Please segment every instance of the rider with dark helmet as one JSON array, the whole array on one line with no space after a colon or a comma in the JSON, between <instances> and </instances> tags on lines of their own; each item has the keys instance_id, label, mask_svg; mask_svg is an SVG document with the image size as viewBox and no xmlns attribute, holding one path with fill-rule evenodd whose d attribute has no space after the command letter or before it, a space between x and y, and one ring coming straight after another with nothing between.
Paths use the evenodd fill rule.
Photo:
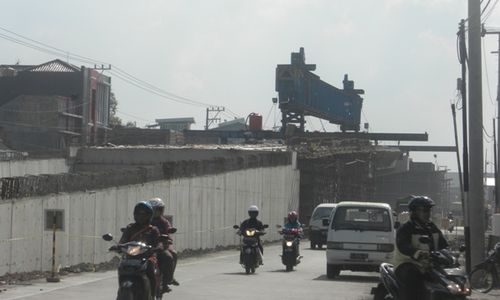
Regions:
<instances>
[{"instance_id":1,"label":"rider with dark helmet","mask_svg":"<svg viewBox=\"0 0 500 300\"><path fill-rule=\"evenodd\" d=\"M402 297L403 300L417 299L423 299L422 293L424 289L423 284L425 277L425 273L429 266L429 259L430 251L437 251L448 247L448 244L439 228L431 221L431 209L435 204L433 200L426 196L412 196L409 202L410 220L401 226L398 230L396 236L396 246L394 260L394 264L396 277L401 285ZM430 244L420 243L420 237L428 237L433 242Z\"/></svg>"},{"instance_id":2,"label":"rider with dark helmet","mask_svg":"<svg viewBox=\"0 0 500 300\"><path fill-rule=\"evenodd\" d=\"M140 201L135 205L133 214L135 222L128 225L124 230L121 238L119 242L121 244L134 241L144 242L157 250L162 250L163 248L160 242L160 233L156 227L151 224L153 213L153 209L147 201ZM155 283L154 266L151 261L148 261L146 273L152 285L151 291L155 292Z\"/></svg>"},{"instance_id":3,"label":"rider with dark helmet","mask_svg":"<svg viewBox=\"0 0 500 300\"><path fill-rule=\"evenodd\" d=\"M153 210L150 204L146 201L141 201L135 205L133 213L135 222L128 225L125 229L119 243L121 244L133 241L141 241L145 243L154 247L160 246L159 241L160 234L158 230L155 226L151 225L153 214Z\"/></svg>"}]
</instances>

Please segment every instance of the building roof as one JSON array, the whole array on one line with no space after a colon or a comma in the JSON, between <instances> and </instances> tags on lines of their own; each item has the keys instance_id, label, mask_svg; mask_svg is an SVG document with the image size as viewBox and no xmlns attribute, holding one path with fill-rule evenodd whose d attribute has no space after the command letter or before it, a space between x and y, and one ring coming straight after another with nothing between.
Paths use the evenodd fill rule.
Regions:
<instances>
[{"instance_id":1,"label":"building roof","mask_svg":"<svg viewBox=\"0 0 500 300\"><path fill-rule=\"evenodd\" d=\"M70 64L58 59L57 59L38 65L32 66L31 68L25 69L25 71L32 72L79 72L80 70L77 66Z\"/></svg>"},{"instance_id":2,"label":"building roof","mask_svg":"<svg viewBox=\"0 0 500 300\"><path fill-rule=\"evenodd\" d=\"M245 118L238 118L236 119L219 123L219 126L217 127L223 127L232 125L237 124L245 124L246 126L246 122Z\"/></svg>"},{"instance_id":3,"label":"building roof","mask_svg":"<svg viewBox=\"0 0 500 300\"><path fill-rule=\"evenodd\" d=\"M188 123L193 124L195 123L195 119L191 117L188 117L184 118L174 118L158 119L154 120L158 123Z\"/></svg>"}]
</instances>

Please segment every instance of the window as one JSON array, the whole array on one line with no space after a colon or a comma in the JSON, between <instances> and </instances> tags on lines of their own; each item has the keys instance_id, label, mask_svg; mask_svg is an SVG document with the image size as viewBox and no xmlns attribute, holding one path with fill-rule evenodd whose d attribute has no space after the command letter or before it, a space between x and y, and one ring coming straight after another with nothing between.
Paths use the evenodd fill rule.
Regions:
<instances>
[{"instance_id":1,"label":"window","mask_svg":"<svg viewBox=\"0 0 500 300\"><path fill-rule=\"evenodd\" d=\"M314 212L312 216L313 221L314 220L317 220L327 218L329 218L333 209L333 207L318 207Z\"/></svg>"},{"instance_id":2,"label":"window","mask_svg":"<svg viewBox=\"0 0 500 300\"><path fill-rule=\"evenodd\" d=\"M391 231L392 229L390 216L390 212L386 209L380 208L352 207L342 207L337 209L332 224L332 229L339 230L348 230L371 231Z\"/></svg>"}]
</instances>

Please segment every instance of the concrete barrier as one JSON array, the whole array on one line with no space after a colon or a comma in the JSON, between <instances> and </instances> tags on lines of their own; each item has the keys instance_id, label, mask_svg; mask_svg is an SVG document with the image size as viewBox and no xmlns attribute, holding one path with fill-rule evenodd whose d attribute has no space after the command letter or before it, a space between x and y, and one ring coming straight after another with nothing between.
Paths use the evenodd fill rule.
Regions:
<instances>
[{"instance_id":1,"label":"concrete barrier","mask_svg":"<svg viewBox=\"0 0 500 300\"><path fill-rule=\"evenodd\" d=\"M254 168L204 176L148 182L143 184L115 187L92 191L68 193L17 199L0 202L0 270L0 274L38 270L50 270L51 262L52 232L46 229L45 218L46 210L59 210L63 212L64 228L57 232L56 263L63 266L73 265L85 262L98 263L110 260L114 256L107 251L110 245L101 239L102 234L110 232L118 239L121 235L120 229L132 221L132 210L137 201L154 197L161 197L166 200L166 213L173 216L173 225L179 229L174 237L176 248L180 251L187 249L209 249L218 246L236 245L239 241L232 226L247 218L246 210L249 205L256 204L261 208L260 220L271 225L265 240L275 240L280 238L273 226L281 223L288 210L298 208L299 194L299 171L292 165Z\"/></svg>"},{"instance_id":2,"label":"concrete barrier","mask_svg":"<svg viewBox=\"0 0 500 300\"><path fill-rule=\"evenodd\" d=\"M46 159L26 160L22 160L0 161L0 178L7 177L14 177L30 175L53 174L65 173L69 172L70 168L65 159L56 158L58 159Z\"/></svg>"}]
</instances>

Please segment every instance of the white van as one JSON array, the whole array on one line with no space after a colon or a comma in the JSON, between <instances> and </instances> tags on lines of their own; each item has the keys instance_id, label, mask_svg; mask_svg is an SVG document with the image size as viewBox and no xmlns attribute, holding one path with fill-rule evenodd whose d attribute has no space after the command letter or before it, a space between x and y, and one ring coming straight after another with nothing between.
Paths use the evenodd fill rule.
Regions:
<instances>
[{"instance_id":1,"label":"white van","mask_svg":"<svg viewBox=\"0 0 500 300\"><path fill-rule=\"evenodd\" d=\"M358 202L340 202L336 207L330 219L327 237L327 249L326 253L327 263L327 278L333 278L339 275L340 271L344 270L359 271L377 271L381 262L391 262L395 245L395 236L394 221L391 208L388 204L384 203Z\"/></svg>"},{"instance_id":2,"label":"white van","mask_svg":"<svg viewBox=\"0 0 500 300\"><path fill-rule=\"evenodd\" d=\"M311 249L315 249L317 245L317 247L322 249L322 245L326 245L327 236L328 228L328 224L323 224L323 219L330 219L332 212L337 204L331 203L322 203L317 206L313 211L309 224L309 235L310 245Z\"/></svg>"}]
</instances>

